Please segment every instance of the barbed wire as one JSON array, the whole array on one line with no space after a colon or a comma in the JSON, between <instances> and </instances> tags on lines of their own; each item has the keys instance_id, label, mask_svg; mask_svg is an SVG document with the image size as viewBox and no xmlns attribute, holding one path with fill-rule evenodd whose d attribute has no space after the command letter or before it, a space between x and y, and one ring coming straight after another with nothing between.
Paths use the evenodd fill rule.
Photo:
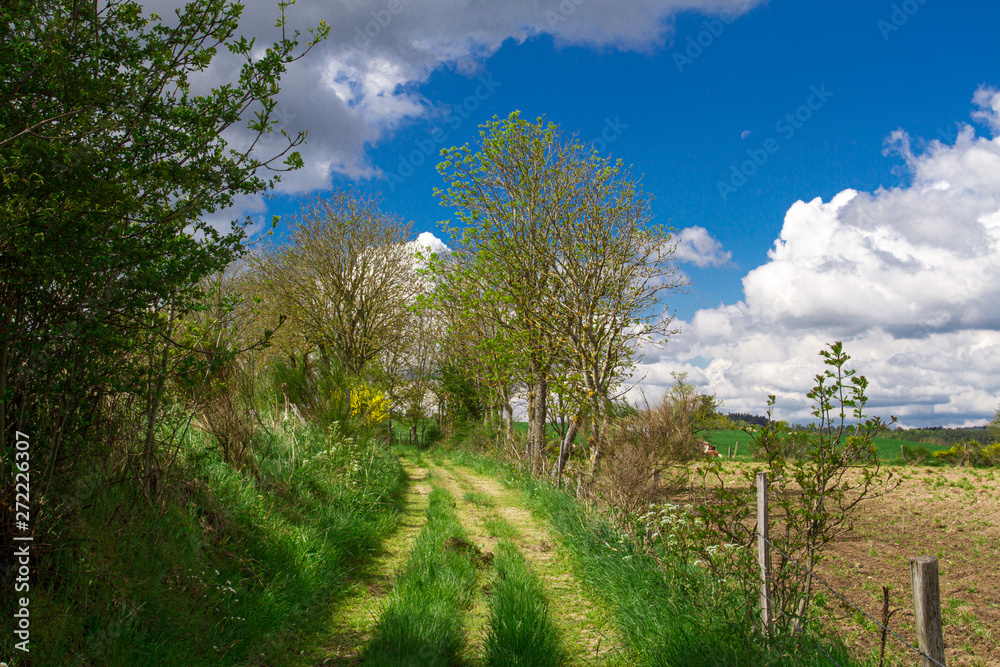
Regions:
<instances>
[{"instance_id":1,"label":"barbed wire","mask_svg":"<svg viewBox=\"0 0 1000 667\"><path fill-rule=\"evenodd\" d=\"M858 611L873 622L879 627L890 633L906 646L930 660L935 664L941 667L947 667L917 647L912 645L895 632L886 626L869 614L863 609L851 601L826 582L810 569L803 566L769 539L764 537L765 542L776 550L790 562L824 586L832 593L844 602ZM760 533L754 533L756 536Z\"/></svg>"}]
</instances>

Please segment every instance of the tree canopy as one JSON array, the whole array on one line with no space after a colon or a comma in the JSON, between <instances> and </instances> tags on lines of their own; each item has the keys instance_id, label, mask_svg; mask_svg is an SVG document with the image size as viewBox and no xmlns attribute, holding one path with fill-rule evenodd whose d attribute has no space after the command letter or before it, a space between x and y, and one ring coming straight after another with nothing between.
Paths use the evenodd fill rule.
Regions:
<instances>
[{"instance_id":1,"label":"tree canopy","mask_svg":"<svg viewBox=\"0 0 1000 667\"><path fill-rule=\"evenodd\" d=\"M0 344L0 449L6 448L18 423L42 429L49 471L54 470L62 441L107 420L108 398L127 395L145 401L147 419L155 421L154 394L163 388L158 355L143 354L150 341L169 339L172 319L197 302L199 279L222 269L244 251L246 223L235 222L228 232L217 231L203 217L231 206L236 196L262 192L274 183L263 171L298 168L302 159L294 150L305 135L289 135L286 150L264 158L255 152L256 140L239 150L228 145L222 133L243 124L258 139L274 129L275 98L284 69L329 32L321 23L306 46L284 31L286 2L278 4L280 39L264 51L236 33L242 5L221 0L187 4L168 25L155 14L144 16L140 4L126 0L97 3L51 0L6 2L0 8L0 211L4 222L0 234ZM205 94L193 93L191 79L203 74L222 48L243 62L237 81L220 82Z\"/></svg>"},{"instance_id":2,"label":"tree canopy","mask_svg":"<svg viewBox=\"0 0 1000 667\"><path fill-rule=\"evenodd\" d=\"M466 145L441 151L445 160L437 167L449 187L436 192L442 204L453 208L460 224L451 228L457 255L451 270L449 294L468 315L490 320L492 332L487 344L509 361L508 374L529 386L530 456L544 448L547 399L554 363L562 367L561 383L599 423L605 418L614 391L626 378L643 344L670 334L670 320L660 296L683 285L674 267L670 231L650 221L648 198L623 164L601 156L541 117L531 124L515 112L505 119L495 119L482 126L478 147Z\"/></svg>"}]
</instances>

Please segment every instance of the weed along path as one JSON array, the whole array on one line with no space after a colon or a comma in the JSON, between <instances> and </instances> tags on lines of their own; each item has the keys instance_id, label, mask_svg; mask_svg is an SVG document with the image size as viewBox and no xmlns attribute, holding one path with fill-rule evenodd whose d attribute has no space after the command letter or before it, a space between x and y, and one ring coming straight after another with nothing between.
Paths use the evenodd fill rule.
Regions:
<instances>
[{"instance_id":1,"label":"weed along path","mask_svg":"<svg viewBox=\"0 0 1000 667\"><path fill-rule=\"evenodd\" d=\"M457 514L470 540L491 560L499 547L519 550L539 584L563 654L556 664L579 665L605 664L619 646L605 613L586 596L580 584L570 573L570 564L547 526L528 511L518 490L506 488L495 479L482 475L437 455L427 465L437 485L450 492L455 501ZM490 649L485 644L491 631L490 602L480 595L472 607L468 624L467 664L485 664ZM491 588L488 597L497 593Z\"/></svg>"},{"instance_id":2,"label":"weed along path","mask_svg":"<svg viewBox=\"0 0 1000 667\"><path fill-rule=\"evenodd\" d=\"M392 589L395 579L405 564L414 539L426 522L426 513L431 486L428 482L428 470L411 460L403 458L400 462L407 476L407 487L403 496L400 525L394 535L384 543L382 552L355 582L347 598L336 605L332 611L329 636L324 642L324 650L316 663L324 665L342 665L357 664L361 651L370 638L376 625L383 598Z\"/></svg>"}]
</instances>

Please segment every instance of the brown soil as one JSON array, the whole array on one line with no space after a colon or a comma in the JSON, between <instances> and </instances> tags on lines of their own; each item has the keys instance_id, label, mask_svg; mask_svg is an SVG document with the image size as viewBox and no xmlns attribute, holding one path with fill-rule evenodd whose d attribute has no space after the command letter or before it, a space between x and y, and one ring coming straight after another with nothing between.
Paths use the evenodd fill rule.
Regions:
<instances>
[{"instance_id":1,"label":"brown soil","mask_svg":"<svg viewBox=\"0 0 1000 667\"><path fill-rule=\"evenodd\" d=\"M947 664L951 666L1000 667L1000 578L995 569L1000 556L1000 471L992 469L949 468L918 466L892 467L901 484L885 496L863 502L851 529L826 547L824 558L814 570L821 579L875 619L882 620L883 586L889 586L891 618L887 626L911 644L916 645L909 559L929 555L939 558L940 590ZM879 655L880 629L818 583L814 589L823 604L813 608L861 656ZM885 664L916 664L919 656L890 634L887 639ZM727 461L727 469L738 471L746 466Z\"/></svg>"},{"instance_id":2,"label":"brown soil","mask_svg":"<svg viewBox=\"0 0 1000 667\"><path fill-rule=\"evenodd\" d=\"M887 496L871 501L863 508L852 530L829 547L827 559L817 569L821 577L872 616L881 619L883 585L890 588L890 609L899 609L888 626L915 645L914 620L909 558L928 555L939 558L940 587L947 665L1000 666L1000 579L995 568L1000 555L1000 475L991 470L915 467L897 468L903 477L900 487ZM849 633L858 647L877 649L878 637L850 622L841 626L857 628ZM912 652L890 636L888 643L894 645L893 654L901 658Z\"/></svg>"}]
</instances>

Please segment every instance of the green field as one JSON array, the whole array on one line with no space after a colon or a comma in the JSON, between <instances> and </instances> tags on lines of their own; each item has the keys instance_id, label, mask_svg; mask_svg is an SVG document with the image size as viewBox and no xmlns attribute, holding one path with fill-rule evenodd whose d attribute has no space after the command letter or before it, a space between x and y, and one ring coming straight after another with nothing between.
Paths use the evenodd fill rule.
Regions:
<instances>
[{"instance_id":1,"label":"green field","mask_svg":"<svg viewBox=\"0 0 1000 667\"><path fill-rule=\"evenodd\" d=\"M752 436L743 430L715 430L699 432L699 436L716 446L717 450L725 457L728 453L730 447L734 447L738 453L735 459L740 460L751 460L749 444L752 440ZM874 442L880 459L886 462L893 463L901 463L901 444L910 447L923 447L932 452L946 450L946 446L927 443L916 443L890 438L876 438Z\"/></svg>"},{"instance_id":2,"label":"green field","mask_svg":"<svg viewBox=\"0 0 1000 667\"><path fill-rule=\"evenodd\" d=\"M748 461L752 459L750 452L751 435L744 430L711 430L698 432L698 437L702 438L715 446L722 456L727 457L731 446L736 452L734 459ZM874 442L880 459L888 463L901 463L901 445L912 448L921 446L932 452L947 450L948 446L921 442L912 442L891 438L876 438ZM407 440L409 433L409 427L394 423L394 431L398 440L403 443ZM528 423L519 421L514 423L515 430L523 435L528 433ZM550 423L547 428L549 438L555 438L557 433Z\"/></svg>"}]
</instances>

